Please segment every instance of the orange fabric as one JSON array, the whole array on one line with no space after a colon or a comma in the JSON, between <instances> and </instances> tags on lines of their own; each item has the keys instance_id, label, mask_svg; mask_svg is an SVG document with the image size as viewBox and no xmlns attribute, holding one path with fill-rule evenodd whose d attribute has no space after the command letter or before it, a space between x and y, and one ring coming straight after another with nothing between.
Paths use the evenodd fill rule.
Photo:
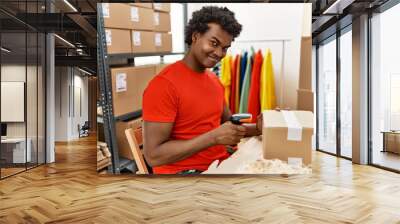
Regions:
<instances>
[{"instance_id":1,"label":"orange fabric","mask_svg":"<svg viewBox=\"0 0 400 224\"><path fill-rule=\"evenodd\" d=\"M241 62L241 55L239 55L236 67L236 83L235 100L235 110L231 112L234 113L238 113L239 109L239 104L240 86L240 80Z\"/></svg>"},{"instance_id":2,"label":"orange fabric","mask_svg":"<svg viewBox=\"0 0 400 224\"><path fill-rule=\"evenodd\" d=\"M198 73L192 70L181 61L168 66L163 70L150 82L143 95L143 120L154 122L173 122L174 124L171 134L170 140L189 140L214 129L220 126L221 116L223 112L224 103L224 88L216 75L208 71L203 73ZM228 154L224 145L216 145L203 150L183 160L171 164L155 167L153 167L153 172L157 174L172 174L191 169L206 170L211 163L215 160L226 158Z\"/></svg>"},{"instance_id":3,"label":"orange fabric","mask_svg":"<svg viewBox=\"0 0 400 224\"><path fill-rule=\"evenodd\" d=\"M260 113L260 107L261 109L260 100L260 76L263 59L261 51L259 50L255 55L253 64L251 78L249 94L248 111L248 112L252 114L252 121L254 124L257 120L257 117Z\"/></svg>"}]
</instances>

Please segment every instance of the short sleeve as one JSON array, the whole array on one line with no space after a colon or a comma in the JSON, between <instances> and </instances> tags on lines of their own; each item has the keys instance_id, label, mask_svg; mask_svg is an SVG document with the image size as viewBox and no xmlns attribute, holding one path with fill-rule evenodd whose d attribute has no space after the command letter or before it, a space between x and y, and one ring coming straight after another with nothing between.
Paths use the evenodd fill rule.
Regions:
<instances>
[{"instance_id":1,"label":"short sleeve","mask_svg":"<svg viewBox=\"0 0 400 224\"><path fill-rule=\"evenodd\" d=\"M143 96L143 101L142 114L143 120L147 121L160 122L174 122L177 114L178 108L178 97L176 89L174 85L169 81L162 77L158 76L151 81L148 86L145 90Z\"/></svg>"}]
</instances>

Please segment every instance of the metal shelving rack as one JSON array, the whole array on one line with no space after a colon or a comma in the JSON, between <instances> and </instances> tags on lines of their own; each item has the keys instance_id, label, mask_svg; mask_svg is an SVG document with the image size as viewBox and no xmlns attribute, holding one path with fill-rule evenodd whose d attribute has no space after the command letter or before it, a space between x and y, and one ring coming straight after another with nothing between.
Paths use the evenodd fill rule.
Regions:
<instances>
[{"instance_id":1,"label":"metal shelving rack","mask_svg":"<svg viewBox=\"0 0 400 224\"><path fill-rule=\"evenodd\" d=\"M103 113L102 120L104 128L104 137L111 154L112 164L108 169L108 173L119 174L122 169L129 167L136 166L134 162L119 156L118 145L117 146L115 122L120 121L126 121L141 117L142 111L136 111L119 116L114 116L113 108L112 87L110 68L114 60L126 59L128 65L135 66L134 57L155 56L160 56L162 63L164 55L179 55L185 53L158 52L160 53L140 53L116 54L108 55L107 50L105 31L102 7L102 4L97 4L97 49L98 71L98 79L100 86L100 101ZM185 22L187 17L186 10L187 5L183 3Z\"/></svg>"}]
</instances>

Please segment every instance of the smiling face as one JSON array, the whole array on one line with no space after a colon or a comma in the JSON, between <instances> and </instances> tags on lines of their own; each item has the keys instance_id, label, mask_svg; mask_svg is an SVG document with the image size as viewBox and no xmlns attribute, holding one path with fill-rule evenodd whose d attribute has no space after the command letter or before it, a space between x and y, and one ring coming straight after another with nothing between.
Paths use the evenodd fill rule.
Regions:
<instances>
[{"instance_id":1,"label":"smiling face","mask_svg":"<svg viewBox=\"0 0 400 224\"><path fill-rule=\"evenodd\" d=\"M208 23L209 30L203 34L197 33L193 33L192 38L191 52L196 60L198 65L204 68L212 68L226 55L227 51L230 46L233 39L232 35L227 32L221 28L221 26L215 23Z\"/></svg>"}]
</instances>

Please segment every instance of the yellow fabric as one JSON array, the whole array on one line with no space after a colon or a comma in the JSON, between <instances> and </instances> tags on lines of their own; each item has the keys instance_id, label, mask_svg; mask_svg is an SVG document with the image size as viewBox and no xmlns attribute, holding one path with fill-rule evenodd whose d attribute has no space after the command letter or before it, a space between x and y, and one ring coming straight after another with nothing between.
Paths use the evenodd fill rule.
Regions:
<instances>
[{"instance_id":1,"label":"yellow fabric","mask_svg":"<svg viewBox=\"0 0 400 224\"><path fill-rule=\"evenodd\" d=\"M266 53L262 64L261 73L260 94L260 99L261 111L274 109L276 108L276 104L275 87L274 76L272 62L272 55L271 51L267 48Z\"/></svg>"},{"instance_id":2,"label":"yellow fabric","mask_svg":"<svg viewBox=\"0 0 400 224\"><path fill-rule=\"evenodd\" d=\"M226 105L229 106L230 88L231 82L231 57L230 55L226 55L221 61L221 74L220 78L221 82L224 87L224 93L225 97Z\"/></svg>"}]
</instances>

